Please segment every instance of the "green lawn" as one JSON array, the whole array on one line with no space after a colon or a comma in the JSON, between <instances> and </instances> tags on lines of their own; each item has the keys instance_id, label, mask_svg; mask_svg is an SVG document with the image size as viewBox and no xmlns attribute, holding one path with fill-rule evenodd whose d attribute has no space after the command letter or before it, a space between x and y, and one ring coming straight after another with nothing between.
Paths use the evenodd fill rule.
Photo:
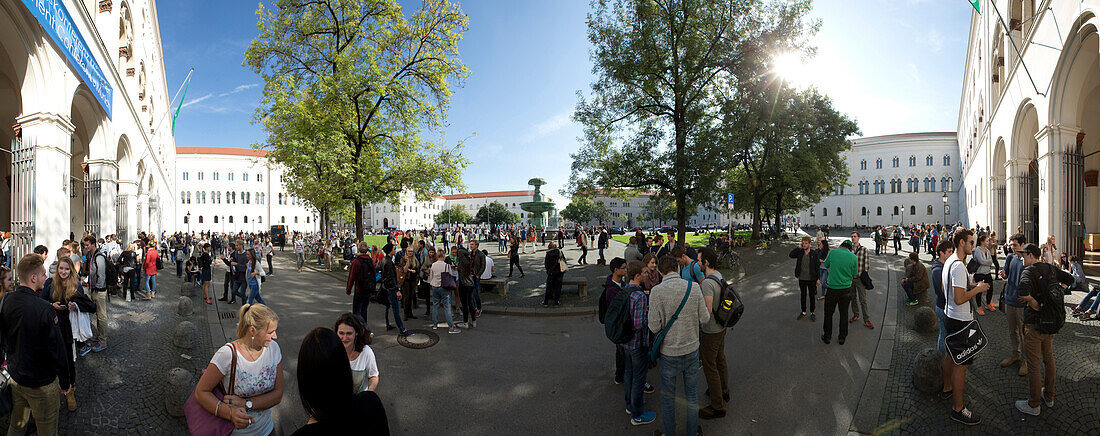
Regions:
<instances>
[{"instance_id":1,"label":"green lawn","mask_svg":"<svg viewBox=\"0 0 1100 436\"><path fill-rule=\"evenodd\" d=\"M708 234L703 233L696 235L692 232L688 232L685 236L688 244L693 247L699 247L706 246L709 240ZM630 238L633 234L628 235L617 235L613 236L614 240L624 243L628 243ZM751 231L735 231L735 235L740 236L744 236L747 240L751 235Z\"/></svg>"}]
</instances>

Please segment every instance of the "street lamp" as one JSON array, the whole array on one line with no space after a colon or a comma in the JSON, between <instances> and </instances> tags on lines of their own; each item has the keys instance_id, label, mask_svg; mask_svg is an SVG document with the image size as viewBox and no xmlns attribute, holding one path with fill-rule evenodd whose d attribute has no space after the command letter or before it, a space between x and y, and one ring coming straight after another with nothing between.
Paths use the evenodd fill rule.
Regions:
<instances>
[{"instance_id":1,"label":"street lamp","mask_svg":"<svg viewBox=\"0 0 1100 436\"><path fill-rule=\"evenodd\" d=\"M947 208L948 198L948 194L945 190L941 198L943 203L943 222L945 226L946 224L946 218Z\"/></svg>"},{"instance_id":2,"label":"street lamp","mask_svg":"<svg viewBox=\"0 0 1100 436\"><path fill-rule=\"evenodd\" d=\"M904 205L900 205L900 213L901 217L900 224L901 227L904 227L904 212L905 208Z\"/></svg>"},{"instance_id":3,"label":"street lamp","mask_svg":"<svg viewBox=\"0 0 1100 436\"><path fill-rule=\"evenodd\" d=\"M190 219L191 213L188 211L186 215L185 222L187 225L188 233L190 233L189 229L190 223Z\"/></svg>"}]
</instances>

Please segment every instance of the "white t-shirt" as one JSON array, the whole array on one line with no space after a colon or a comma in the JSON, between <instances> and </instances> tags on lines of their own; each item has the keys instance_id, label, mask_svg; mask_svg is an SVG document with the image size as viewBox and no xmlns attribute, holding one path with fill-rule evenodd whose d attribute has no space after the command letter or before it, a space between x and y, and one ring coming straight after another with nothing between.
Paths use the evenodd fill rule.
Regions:
<instances>
[{"instance_id":1,"label":"white t-shirt","mask_svg":"<svg viewBox=\"0 0 1100 436\"><path fill-rule=\"evenodd\" d=\"M968 301L963 308L956 304L953 294L953 286L960 285L965 289L969 289L969 274L964 262L959 259L957 255L952 255L943 269L942 276L943 287L946 301L945 312L946 316L959 321L971 321L973 318Z\"/></svg>"},{"instance_id":2,"label":"white t-shirt","mask_svg":"<svg viewBox=\"0 0 1100 436\"><path fill-rule=\"evenodd\" d=\"M375 356L370 346L365 345L357 358L349 362L352 370L354 390L355 393L366 391L369 385L368 381L370 377L377 377L379 374Z\"/></svg>"},{"instance_id":3,"label":"white t-shirt","mask_svg":"<svg viewBox=\"0 0 1100 436\"><path fill-rule=\"evenodd\" d=\"M282 357L280 348L276 341L272 340L269 346L265 347L256 361L250 363L238 350L237 359L236 376L232 390L233 394L241 397L248 398L271 391L274 387L277 374L277 369ZM248 412L253 418L253 424L243 429L235 429L232 435L268 435L275 429L270 409L266 410L253 410ZM223 386L228 386L230 381L229 372L232 366L232 350L228 344L221 347L213 356L211 361L223 375Z\"/></svg>"},{"instance_id":4,"label":"white t-shirt","mask_svg":"<svg viewBox=\"0 0 1100 436\"><path fill-rule=\"evenodd\" d=\"M431 286L436 287L441 287L441 276L443 272L447 272L453 275L455 274L454 268L447 264L442 260L433 263L430 269L431 273L429 281Z\"/></svg>"},{"instance_id":5,"label":"white t-shirt","mask_svg":"<svg viewBox=\"0 0 1100 436\"><path fill-rule=\"evenodd\" d=\"M485 267L484 271L480 277L483 280L492 278L493 272L494 263L495 263L491 257L485 256Z\"/></svg>"}]
</instances>

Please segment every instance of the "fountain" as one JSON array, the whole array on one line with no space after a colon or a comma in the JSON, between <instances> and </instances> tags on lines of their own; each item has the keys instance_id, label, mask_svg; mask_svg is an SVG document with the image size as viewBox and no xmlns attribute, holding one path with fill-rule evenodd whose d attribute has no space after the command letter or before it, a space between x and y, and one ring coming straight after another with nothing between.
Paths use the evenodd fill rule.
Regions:
<instances>
[{"instance_id":1,"label":"fountain","mask_svg":"<svg viewBox=\"0 0 1100 436\"><path fill-rule=\"evenodd\" d=\"M533 178L528 181L528 184L534 186L534 192L532 196L532 201L520 203L521 209L528 213L530 224L539 229L545 229L547 224L542 214L552 211L555 207L554 203L547 201L543 201L543 197L540 191L541 185L546 185L546 181L541 178Z\"/></svg>"}]
</instances>

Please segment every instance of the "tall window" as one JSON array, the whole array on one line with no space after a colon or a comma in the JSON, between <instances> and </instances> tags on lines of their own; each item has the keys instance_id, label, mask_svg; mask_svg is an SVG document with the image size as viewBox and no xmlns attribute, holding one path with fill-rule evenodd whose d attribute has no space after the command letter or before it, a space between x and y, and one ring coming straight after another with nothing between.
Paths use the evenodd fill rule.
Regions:
<instances>
[{"instance_id":1,"label":"tall window","mask_svg":"<svg viewBox=\"0 0 1100 436\"><path fill-rule=\"evenodd\" d=\"M247 182L248 180L248 173L242 173L242 181Z\"/></svg>"},{"instance_id":2,"label":"tall window","mask_svg":"<svg viewBox=\"0 0 1100 436\"><path fill-rule=\"evenodd\" d=\"M261 173L257 173L256 176L256 180L257 182L261 182L263 181Z\"/></svg>"},{"instance_id":3,"label":"tall window","mask_svg":"<svg viewBox=\"0 0 1100 436\"><path fill-rule=\"evenodd\" d=\"M944 155L943 158L943 165L946 166L950 166L950 156L948 155Z\"/></svg>"},{"instance_id":4,"label":"tall window","mask_svg":"<svg viewBox=\"0 0 1100 436\"><path fill-rule=\"evenodd\" d=\"M183 172L182 175L182 179L183 181L187 181L189 177L189 173L187 172Z\"/></svg>"},{"instance_id":5,"label":"tall window","mask_svg":"<svg viewBox=\"0 0 1100 436\"><path fill-rule=\"evenodd\" d=\"M909 166L912 167L916 166L916 157L914 156L910 156L909 159Z\"/></svg>"},{"instance_id":6,"label":"tall window","mask_svg":"<svg viewBox=\"0 0 1100 436\"><path fill-rule=\"evenodd\" d=\"M900 211L898 206L894 206L893 211L893 215L898 215L901 213L899 213Z\"/></svg>"},{"instance_id":7,"label":"tall window","mask_svg":"<svg viewBox=\"0 0 1100 436\"><path fill-rule=\"evenodd\" d=\"M932 155L928 155L926 158L926 166L932 166L934 160Z\"/></svg>"},{"instance_id":8,"label":"tall window","mask_svg":"<svg viewBox=\"0 0 1100 436\"><path fill-rule=\"evenodd\" d=\"M227 172L227 179L228 181L232 181L234 180L232 171L231 173L230 171L228 174Z\"/></svg>"},{"instance_id":9,"label":"tall window","mask_svg":"<svg viewBox=\"0 0 1100 436\"><path fill-rule=\"evenodd\" d=\"M882 207L877 207L876 211L876 215L879 216L883 215L882 214Z\"/></svg>"},{"instance_id":10,"label":"tall window","mask_svg":"<svg viewBox=\"0 0 1100 436\"><path fill-rule=\"evenodd\" d=\"M203 216L199 215L201 216L198 216L198 223L202 224L203 222Z\"/></svg>"},{"instance_id":11,"label":"tall window","mask_svg":"<svg viewBox=\"0 0 1100 436\"><path fill-rule=\"evenodd\" d=\"M216 225L219 221L219 216L215 215L214 218L214 222Z\"/></svg>"},{"instance_id":12,"label":"tall window","mask_svg":"<svg viewBox=\"0 0 1100 436\"><path fill-rule=\"evenodd\" d=\"M828 210L827 208L823 208L822 217L827 216Z\"/></svg>"},{"instance_id":13,"label":"tall window","mask_svg":"<svg viewBox=\"0 0 1100 436\"><path fill-rule=\"evenodd\" d=\"M181 204L186 204L186 197L185 193L181 191L180 196L181 194Z\"/></svg>"},{"instance_id":14,"label":"tall window","mask_svg":"<svg viewBox=\"0 0 1100 436\"><path fill-rule=\"evenodd\" d=\"M866 207L862 207L861 210L861 216L866 216L868 211Z\"/></svg>"},{"instance_id":15,"label":"tall window","mask_svg":"<svg viewBox=\"0 0 1100 436\"><path fill-rule=\"evenodd\" d=\"M911 216L915 216L916 214L916 210L915 206L910 206L910 212L909 212Z\"/></svg>"},{"instance_id":16,"label":"tall window","mask_svg":"<svg viewBox=\"0 0 1100 436\"><path fill-rule=\"evenodd\" d=\"M285 216L281 216L280 221L280 223L284 223L286 222L285 220Z\"/></svg>"},{"instance_id":17,"label":"tall window","mask_svg":"<svg viewBox=\"0 0 1100 436\"><path fill-rule=\"evenodd\" d=\"M840 207L837 207L836 210L836 215L838 216L842 216L842 211Z\"/></svg>"},{"instance_id":18,"label":"tall window","mask_svg":"<svg viewBox=\"0 0 1100 436\"><path fill-rule=\"evenodd\" d=\"M860 161L860 169L862 170L866 170L867 168L867 163L865 159Z\"/></svg>"},{"instance_id":19,"label":"tall window","mask_svg":"<svg viewBox=\"0 0 1100 436\"><path fill-rule=\"evenodd\" d=\"M228 221L231 225L233 222L233 216L230 215L228 218Z\"/></svg>"},{"instance_id":20,"label":"tall window","mask_svg":"<svg viewBox=\"0 0 1100 436\"><path fill-rule=\"evenodd\" d=\"M892 165L894 168L898 168L900 160L899 159L896 155L892 160Z\"/></svg>"},{"instance_id":21,"label":"tall window","mask_svg":"<svg viewBox=\"0 0 1100 436\"><path fill-rule=\"evenodd\" d=\"M197 180L203 180L203 172L198 172L197 175Z\"/></svg>"},{"instance_id":22,"label":"tall window","mask_svg":"<svg viewBox=\"0 0 1100 436\"><path fill-rule=\"evenodd\" d=\"M933 210L934 210L932 205L928 205L927 208L927 215L933 215Z\"/></svg>"},{"instance_id":23,"label":"tall window","mask_svg":"<svg viewBox=\"0 0 1100 436\"><path fill-rule=\"evenodd\" d=\"M943 191L946 192L948 191L948 181L946 177L944 177L940 179L941 185Z\"/></svg>"},{"instance_id":24,"label":"tall window","mask_svg":"<svg viewBox=\"0 0 1100 436\"><path fill-rule=\"evenodd\" d=\"M876 169L882 169L882 159L880 158L876 160Z\"/></svg>"},{"instance_id":25,"label":"tall window","mask_svg":"<svg viewBox=\"0 0 1100 436\"><path fill-rule=\"evenodd\" d=\"M219 180L218 173L219 172L215 172L217 171L213 172L213 180L215 181Z\"/></svg>"},{"instance_id":26,"label":"tall window","mask_svg":"<svg viewBox=\"0 0 1100 436\"><path fill-rule=\"evenodd\" d=\"M248 216L243 216L243 223L248 223Z\"/></svg>"}]
</instances>

